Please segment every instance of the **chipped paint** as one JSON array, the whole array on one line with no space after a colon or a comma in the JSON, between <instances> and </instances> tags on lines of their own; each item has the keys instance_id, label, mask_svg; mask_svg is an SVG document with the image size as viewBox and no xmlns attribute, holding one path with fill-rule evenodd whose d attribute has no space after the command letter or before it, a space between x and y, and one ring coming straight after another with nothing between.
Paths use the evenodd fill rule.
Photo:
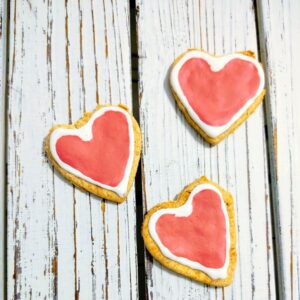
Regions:
<instances>
[{"instance_id":1,"label":"chipped paint","mask_svg":"<svg viewBox=\"0 0 300 300\"><path fill-rule=\"evenodd\" d=\"M275 164L276 176L277 181L278 179L278 161L277 156L278 158L277 147L277 128L275 127L273 131L273 141L274 157Z\"/></svg>"}]
</instances>

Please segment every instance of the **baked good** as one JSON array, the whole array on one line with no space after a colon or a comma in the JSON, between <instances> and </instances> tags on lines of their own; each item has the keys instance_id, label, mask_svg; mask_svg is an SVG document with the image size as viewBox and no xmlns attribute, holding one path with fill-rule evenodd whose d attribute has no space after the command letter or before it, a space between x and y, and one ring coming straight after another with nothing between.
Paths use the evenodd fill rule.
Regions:
<instances>
[{"instance_id":1,"label":"baked good","mask_svg":"<svg viewBox=\"0 0 300 300\"><path fill-rule=\"evenodd\" d=\"M150 210L145 217L142 229L142 234L146 247L152 256L160 262L164 266L180 274L197 281L214 286L228 286L232 281L235 268L237 255L236 250L236 235L234 209L233 199L230 193L226 191L218 185L204 177L201 177L190 184L180 193L176 201L172 201L161 203Z\"/></svg>"},{"instance_id":2,"label":"baked good","mask_svg":"<svg viewBox=\"0 0 300 300\"><path fill-rule=\"evenodd\" d=\"M80 188L103 198L120 203L125 200L133 183L136 173L140 157L141 147L141 135L139 126L133 116L129 113L128 108L123 105L114 106L106 105L98 105L94 111L90 113L85 113L83 117L77 121L72 125L56 125L50 131L46 139L45 145L45 149L50 161L57 170L69 181Z\"/></svg>"},{"instance_id":3,"label":"baked good","mask_svg":"<svg viewBox=\"0 0 300 300\"><path fill-rule=\"evenodd\" d=\"M265 95L264 84L265 86L264 72L260 63L256 60L253 52L248 51L222 56L214 56L197 49L189 49L175 60L172 66L170 74L170 83L172 91L179 107L187 120L207 142L214 144L218 143L230 134L251 115L262 101Z\"/></svg>"}]
</instances>

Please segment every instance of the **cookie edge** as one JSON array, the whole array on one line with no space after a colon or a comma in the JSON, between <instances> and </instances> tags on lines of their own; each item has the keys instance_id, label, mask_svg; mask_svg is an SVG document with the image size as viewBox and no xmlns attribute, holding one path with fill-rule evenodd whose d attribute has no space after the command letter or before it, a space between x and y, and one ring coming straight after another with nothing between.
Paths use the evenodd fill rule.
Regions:
<instances>
[{"instance_id":1,"label":"cookie edge","mask_svg":"<svg viewBox=\"0 0 300 300\"><path fill-rule=\"evenodd\" d=\"M266 89L263 89L259 95L243 114L227 129L222 133L216 137L212 137L207 134L192 118L178 96L173 88L170 78L171 71L169 76L169 84L173 95L178 106L184 115L187 121L206 141L212 145L216 145L224 139L231 134L243 123L254 113L263 100L266 93ZM214 57L223 57L221 56L213 55L200 49L195 48L191 48L186 51L179 56L175 59L171 66L171 70L173 69L175 65L179 62L184 55L191 51L197 51L204 52ZM254 53L250 50L246 50L235 53L240 54L254 58L256 58Z\"/></svg>"},{"instance_id":2,"label":"cookie edge","mask_svg":"<svg viewBox=\"0 0 300 300\"><path fill-rule=\"evenodd\" d=\"M234 207L234 203L232 195L220 186L203 176L202 176L184 188L175 201L170 201L161 203L152 208L146 215L142 227L142 236L147 249L152 256L164 266L173 271L196 281L213 286L217 286L222 287L230 285L233 279L237 259L236 242L236 231ZM151 236L148 227L149 221L152 215L157 211L164 208L176 208L184 205L193 189L201 183L209 183L216 187L221 193L225 203L228 215L230 228L230 248L229 252L230 258L229 257L228 276L224 279L213 279L204 272L196 270L172 260L163 255L163 254L158 246Z\"/></svg>"},{"instance_id":3,"label":"cookie edge","mask_svg":"<svg viewBox=\"0 0 300 300\"><path fill-rule=\"evenodd\" d=\"M122 203L126 199L134 181L140 159L141 151L141 133L140 128L137 122L126 106L122 104L116 105L102 105L98 104L92 112L88 112L84 113L83 117L79 119L72 124L69 125L65 124L56 125L51 128L45 140L44 148L49 160L56 170L65 178L70 182L82 190L89 192L99 197L118 203ZM57 163L52 154L50 148L50 139L52 132L58 128L78 129L85 125L89 120L95 112L106 107L118 107L124 109L129 115L132 121L133 126L134 138L134 156L126 193L122 198L114 192L96 185L74 175L63 168Z\"/></svg>"}]
</instances>

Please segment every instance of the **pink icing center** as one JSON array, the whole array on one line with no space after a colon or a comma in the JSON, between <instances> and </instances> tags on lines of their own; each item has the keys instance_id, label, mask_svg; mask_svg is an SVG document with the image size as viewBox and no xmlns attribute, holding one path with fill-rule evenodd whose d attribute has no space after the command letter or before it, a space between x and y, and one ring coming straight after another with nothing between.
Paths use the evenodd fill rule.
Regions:
<instances>
[{"instance_id":1,"label":"pink icing center","mask_svg":"<svg viewBox=\"0 0 300 300\"><path fill-rule=\"evenodd\" d=\"M83 141L79 136L73 135L66 135L59 138L56 143L56 150L59 157L66 164L81 172L81 173L97 182L113 187L117 186L123 178L130 152L130 140L128 122L124 113L113 111L107 111L102 115L95 119L92 128L93 138L89 141Z\"/></svg>"},{"instance_id":2,"label":"pink icing center","mask_svg":"<svg viewBox=\"0 0 300 300\"><path fill-rule=\"evenodd\" d=\"M191 261L197 262L206 267L213 268L220 268L224 266L226 255L226 222L221 203L221 199L215 191L208 189L198 192L193 198L192 203L192 214L186 217L176 216L173 214L164 214L158 218L155 228L160 240L165 247L169 249L171 253L179 257L187 258Z\"/></svg>"},{"instance_id":3,"label":"pink icing center","mask_svg":"<svg viewBox=\"0 0 300 300\"><path fill-rule=\"evenodd\" d=\"M251 62L240 59L233 59L226 64L221 70L216 72L212 71L210 66L207 61L201 58L191 58L183 64L179 72L179 82L182 90L190 105L201 120L205 123L212 126L222 126L229 122L236 113L245 105L247 101L255 96L259 87L260 79L257 67Z\"/></svg>"}]
</instances>

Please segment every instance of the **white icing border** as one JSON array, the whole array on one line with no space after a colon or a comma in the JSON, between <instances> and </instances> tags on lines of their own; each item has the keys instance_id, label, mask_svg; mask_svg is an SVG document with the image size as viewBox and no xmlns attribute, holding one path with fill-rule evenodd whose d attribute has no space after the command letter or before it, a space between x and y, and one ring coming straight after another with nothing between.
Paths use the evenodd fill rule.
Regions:
<instances>
[{"instance_id":1,"label":"white icing border","mask_svg":"<svg viewBox=\"0 0 300 300\"><path fill-rule=\"evenodd\" d=\"M50 137L50 150L53 157L60 167L80 178L81 178L93 184L101 187L116 193L121 197L126 195L128 185L134 157L134 138L133 123L131 117L127 111L119 107L113 106L109 106L107 107L103 107L98 110L92 114L92 116L85 125L80 128L76 129L60 128L56 128L52 133ZM101 116L108 111L115 111L120 112L124 114L126 118L128 123L130 143L129 156L125 170L123 178L119 184L115 187L110 186L96 181L85 175L78 170L63 162L59 157L56 151L56 143L59 138L66 135L72 135L80 137L84 141L88 141L92 139L92 126L94 122L97 118Z\"/></svg>"},{"instance_id":2,"label":"white icing border","mask_svg":"<svg viewBox=\"0 0 300 300\"><path fill-rule=\"evenodd\" d=\"M203 130L211 137L214 138L218 136L227 130L235 121L239 119L246 110L252 105L256 98L260 95L264 88L265 82L264 72L262 67L260 63L255 59L249 56L237 53L219 57L212 56L204 52L197 50L191 50L186 53L173 67L170 74L170 81L173 89L187 110L189 114L196 124ZM230 60L238 58L253 63L257 68L260 79L260 84L256 94L253 98L249 99L241 109L233 116L229 122L224 125L220 126L214 126L207 124L202 120L198 116L189 103L182 90L178 79L178 75L181 68L185 62L192 58L201 58L207 61L210 66L212 71L216 72L222 69Z\"/></svg>"},{"instance_id":3,"label":"white icing border","mask_svg":"<svg viewBox=\"0 0 300 300\"><path fill-rule=\"evenodd\" d=\"M187 266L194 269L203 271L204 272L213 279L225 279L227 276L230 257L230 228L229 219L225 203L221 193L216 187L211 184L206 183L202 183L197 186L191 193L188 199L184 205L177 208L168 208L159 210L152 215L149 220L148 226L149 232L152 238L156 243L160 249L164 256L165 256L172 260ZM156 223L159 217L165 214L175 214L175 216L185 217L189 216L192 212L192 202L193 198L197 193L202 191L208 189L215 191L219 195L223 212L225 217L226 225L226 256L224 266L220 268L212 268L206 267L199 263L188 259L183 257L179 257L175 255L166 247L162 243L155 229Z\"/></svg>"}]
</instances>

